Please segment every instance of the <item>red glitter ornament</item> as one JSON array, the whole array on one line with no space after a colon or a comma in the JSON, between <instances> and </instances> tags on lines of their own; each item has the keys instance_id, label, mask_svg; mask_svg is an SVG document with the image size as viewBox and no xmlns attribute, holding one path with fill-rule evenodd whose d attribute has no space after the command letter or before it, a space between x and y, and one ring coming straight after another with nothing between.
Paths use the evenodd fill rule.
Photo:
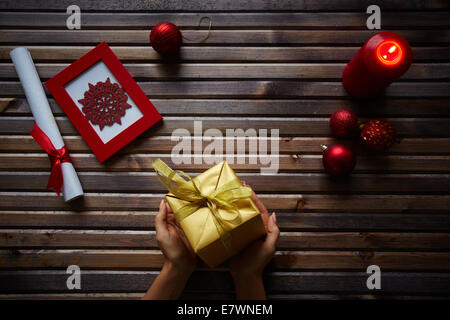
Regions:
<instances>
[{"instance_id":1,"label":"red glitter ornament","mask_svg":"<svg viewBox=\"0 0 450 320\"><path fill-rule=\"evenodd\" d=\"M354 152L348 147L340 144L336 144L329 147L322 145L323 152L323 156L322 161L326 172L332 175L342 176L350 174L353 170L356 164L356 158Z\"/></svg>"},{"instance_id":2,"label":"red glitter ornament","mask_svg":"<svg viewBox=\"0 0 450 320\"><path fill-rule=\"evenodd\" d=\"M180 48L182 44L182 36L179 28L175 25L169 22L161 22L152 28L150 35L150 42L153 48L160 54L164 56L169 56L175 54Z\"/></svg>"},{"instance_id":3,"label":"red glitter ornament","mask_svg":"<svg viewBox=\"0 0 450 320\"><path fill-rule=\"evenodd\" d=\"M355 133L359 127L358 118L355 113L349 110L342 109L337 111L331 116L330 121L330 128L333 134L338 137L348 137Z\"/></svg>"},{"instance_id":4,"label":"red glitter ornament","mask_svg":"<svg viewBox=\"0 0 450 320\"><path fill-rule=\"evenodd\" d=\"M378 152L386 151L393 145L397 138L397 134L394 126L388 121L384 119L373 119L366 123L363 127L361 131L361 137L365 146L371 150Z\"/></svg>"},{"instance_id":5,"label":"red glitter ornament","mask_svg":"<svg viewBox=\"0 0 450 320\"><path fill-rule=\"evenodd\" d=\"M128 97L123 89L117 83L111 83L108 77L105 82L98 81L96 85L89 83L89 90L84 93L84 98L77 101L83 105L82 111L88 120L94 125L99 125L101 130L103 130L104 126L111 126L115 123L121 124L121 119L125 114L127 109L132 107L127 102Z\"/></svg>"}]
</instances>

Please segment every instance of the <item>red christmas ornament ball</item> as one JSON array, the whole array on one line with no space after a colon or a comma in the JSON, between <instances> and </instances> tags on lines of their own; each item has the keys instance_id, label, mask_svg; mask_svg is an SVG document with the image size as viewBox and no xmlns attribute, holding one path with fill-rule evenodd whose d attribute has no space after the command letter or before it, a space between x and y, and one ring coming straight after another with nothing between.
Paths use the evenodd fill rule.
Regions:
<instances>
[{"instance_id":1,"label":"red christmas ornament ball","mask_svg":"<svg viewBox=\"0 0 450 320\"><path fill-rule=\"evenodd\" d=\"M330 119L330 128L333 134L338 137L348 137L356 132L359 126L358 118L354 112L345 109L341 109L333 113Z\"/></svg>"},{"instance_id":2,"label":"red christmas ornament ball","mask_svg":"<svg viewBox=\"0 0 450 320\"><path fill-rule=\"evenodd\" d=\"M164 56L174 55L180 48L182 44L182 36L179 28L175 25L169 22L161 22L152 28L150 35L150 42L153 48L160 54Z\"/></svg>"},{"instance_id":3,"label":"red christmas ornament ball","mask_svg":"<svg viewBox=\"0 0 450 320\"><path fill-rule=\"evenodd\" d=\"M356 158L354 152L348 147L340 144L336 144L329 147L322 146L324 149L322 158L324 167L326 172L332 175L342 176L350 174L353 170L356 164Z\"/></svg>"},{"instance_id":4,"label":"red christmas ornament ball","mask_svg":"<svg viewBox=\"0 0 450 320\"><path fill-rule=\"evenodd\" d=\"M387 151L395 142L397 138L397 134L395 128L388 120L382 119L372 119L364 125L361 131L361 137L363 142L366 147L373 151L380 152Z\"/></svg>"}]
</instances>

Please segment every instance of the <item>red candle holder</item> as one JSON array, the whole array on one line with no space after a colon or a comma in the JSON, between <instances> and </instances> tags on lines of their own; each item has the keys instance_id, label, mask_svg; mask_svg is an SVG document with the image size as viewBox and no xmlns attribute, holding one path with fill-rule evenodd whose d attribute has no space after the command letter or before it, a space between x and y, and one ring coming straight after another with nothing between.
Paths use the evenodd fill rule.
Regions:
<instances>
[{"instance_id":1,"label":"red candle holder","mask_svg":"<svg viewBox=\"0 0 450 320\"><path fill-rule=\"evenodd\" d=\"M412 61L412 52L409 43L402 37L396 33L388 32L381 32L371 37L356 54L347 65L344 70L342 77L344 87L348 93L357 98L367 98L375 95L379 93L407 71Z\"/></svg>"}]
</instances>

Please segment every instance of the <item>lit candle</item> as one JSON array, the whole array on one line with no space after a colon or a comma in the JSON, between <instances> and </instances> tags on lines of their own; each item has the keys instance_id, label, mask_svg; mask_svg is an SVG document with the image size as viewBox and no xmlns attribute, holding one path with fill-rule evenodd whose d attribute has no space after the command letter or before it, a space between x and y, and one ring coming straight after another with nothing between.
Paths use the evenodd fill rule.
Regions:
<instances>
[{"instance_id":1,"label":"lit candle","mask_svg":"<svg viewBox=\"0 0 450 320\"><path fill-rule=\"evenodd\" d=\"M349 62L345 68L342 75L344 88L353 96L359 98L365 98L373 96L379 93L407 71L412 61L412 52L409 43L402 37L396 33L388 32L381 32L371 37Z\"/></svg>"}]
</instances>

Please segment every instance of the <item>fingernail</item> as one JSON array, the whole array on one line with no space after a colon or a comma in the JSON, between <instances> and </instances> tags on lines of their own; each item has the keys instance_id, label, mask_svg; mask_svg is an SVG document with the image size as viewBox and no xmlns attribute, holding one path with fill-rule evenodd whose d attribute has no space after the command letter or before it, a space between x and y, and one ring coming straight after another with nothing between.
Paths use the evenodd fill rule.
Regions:
<instances>
[{"instance_id":1,"label":"fingernail","mask_svg":"<svg viewBox=\"0 0 450 320\"><path fill-rule=\"evenodd\" d=\"M276 223L277 219L276 221L276 214L274 211L273 214L272 214L274 222Z\"/></svg>"}]
</instances>

